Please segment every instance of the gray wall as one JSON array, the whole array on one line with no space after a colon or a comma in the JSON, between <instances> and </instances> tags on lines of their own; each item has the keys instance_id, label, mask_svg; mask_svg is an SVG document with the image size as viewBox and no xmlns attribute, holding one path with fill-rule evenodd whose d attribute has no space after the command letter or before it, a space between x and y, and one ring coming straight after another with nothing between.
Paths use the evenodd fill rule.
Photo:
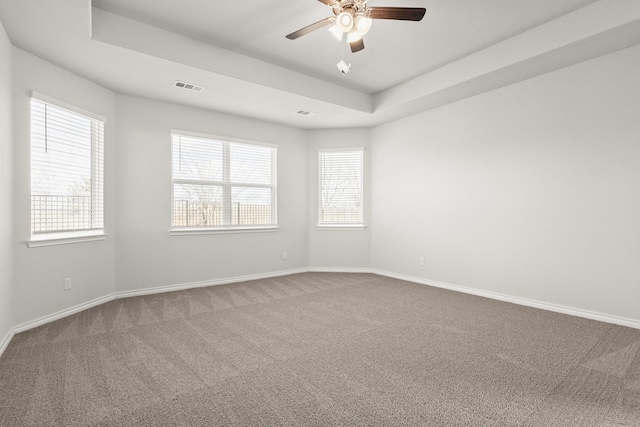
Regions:
<instances>
[{"instance_id":1,"label":"gray wall","mask_svg":"<svg viewBox=\"0 0 640 427\"><path fill-rule=\"evenodd\" d=\"M118 154L116 171L118 182L118 233L117 282L119 291L131 291L161 286L176 285L284 271L306 267L308 255L306 183L306 165L307 151L304 131L250 119L129 96L118 95ZM270 232L170 236L170 129L176 129L207 134L232 137L278 144L278 219L280 231ZM288 260L282 260L282 251L288 251Z\"/></svg>"},{"instance_id":2,"label":"gray wall","mask_svg":"<svg viewBox=\"0 0 640 427\"><path fill-rule=\"evenodd\" d=\"M0 347L13 326L12 296L13 276L13 245L12 232L13 226L12 213L12 204L6 201L11 201L13 192L12 187L12 143L13 139L12 132L13 121L12 116L12 47L1 22L0 23L0 200L3 200L0 204Z\"/></svg>"},{"instance_id":3,"label":"gray wall","mask_svg":"<svg viewBox=\"0 0 640 427\"><path fill-rule=\"evenodd\" d=\"M0 206L0 335L11 328L119 292L133 292L150 288L213 281L307 268L368 269L435 281L640 321L640 262L640 194L635 190L640 177L639 111L640 87L640 46L628 49L372 129L305 131L269 123L114 93L12 46L0 31L0 148L2 156L0 195L13 198L13 208ZM109 118L106 128L106 241L36 248L25 245L29 235L29 93L31 89ZM169 236L170 204L169 132L172 128L279 144L279 232ZM317 231L317 148L365 146L365 225L365 231ZM63 277L73 277L73 290L63 292ZM417 265L420 255L427 259L424 268ZM281 260L282 251L288 251L288 261Z\"/></svg>"},{"instance_id":4,"label":"gray wall","mask_svg":"<svg viewBox=\"0 0 640 427\"><path fill-rule=\"evenodd\" d=\"M309 231L309 267L316 269L337 269L342 270L371 268L370 251L370 220L369 216L370 208L370 172L369 161L371 154L371 129L341 129L339 130L325 130L309 131L308 142L308 195L309 207L308 211ZM318 218L318 149L344 148L345 147L365 147L364 156L364 214L365 230L351 230L321 229L317 228Z\"/></svg>"},{"instance_id":5,"label":"gray wall","mask_svg":"<svg viewBox=\"0 0 640 427\"><path fill-rule=\"evenodd\" d=\"M115 96L112 92L21 50L15 47L13 76L14 86L13 100L14 148L14 254L14 326L20 325L113 293L115 289L116 200L115 195L115 131L116 127ZM108 236L106 240L100 241L32 248L27 247L30 230L30 95L32 90L85 110L107 117L108 121L105 125L105 229ZM65 277L72 277L72 290L64 291L63 286Z\"/></svg>"},{"instance_id":6,"label":"gray wall","mask_svg":"<svg viewBox=\"0 0 640 427\"><path fill-rule=\"evenodd\" d=\"M637 186L640 181L640 47L638 46L378 127L373 132L372 167L372 262L374 269L631 319L640 320L640 193ZM420 255L427 259L424 268L417 265Z\"/></svg>"},{"instance_id":7,"label":"gray wall","mask_svg":"<svg viewBox=\"0 0 640 427\"><path fill-rule=\"evenodd\" d=\"M15 317L7 322L15 327L121 291L134 291L161 286L177 285L306 268L308 261L306 147L304 131L278 125L128 96L121 96L59 68L19 49L14 49L13 99L15 136L14 145L14 244L12 248L15 282L6 289L14 289ZM25 244L29 237L29 143L29 98L31 89L108 118L105 128L105 224L107 239L103 241L30 248ZM169 236L170 195L170 145L169 132L171 128L277 143L279 147L278 189L280 230L276 232L187 236ZM63 291L64 277L72 277L73 289ZM288 251L288 260L282 261L282 251ZM116 127L116 111L120 120Z\"/></svg>"}]
</instances>

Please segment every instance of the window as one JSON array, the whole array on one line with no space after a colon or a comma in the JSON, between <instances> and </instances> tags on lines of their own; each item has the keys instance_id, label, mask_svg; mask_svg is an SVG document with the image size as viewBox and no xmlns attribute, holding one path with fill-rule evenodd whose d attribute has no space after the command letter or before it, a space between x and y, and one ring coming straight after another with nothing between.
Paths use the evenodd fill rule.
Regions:
<instances>
[{"instance_id":1,"label":"window","mask_svg":"<svg viewBox=\"0 0 640 427\"><path fill-rule=\"evenodd\" d=\"M363 221L363 148L350 148L341 150L319 150L319 159L318 226L344 226L363 227Z\"/></svg>"},{"instance_id":2,"label":"window","mask_svg":"<svg viewBox=\"0 0 640 427\"><path fill-rule=\"evenodd\" d=\"M57 102L53 103L43 96L33 94L31 101L31 241L87 236L104 235L104 230L104 118L80 111Z\"/></svg>"},{"instance_id":3,"label":"window","mask_svg":"<svg viewBox=\"0 0 640 427\"><path fill-rule=\"evenodd\" d=\"M212 137L206 137L175 130L172 134L172 230L182 230L204 229L209 230L275 228L277 224L277 190L276 185L277 147L269 144L234 141Z\"/></svg>"}]
</instances>

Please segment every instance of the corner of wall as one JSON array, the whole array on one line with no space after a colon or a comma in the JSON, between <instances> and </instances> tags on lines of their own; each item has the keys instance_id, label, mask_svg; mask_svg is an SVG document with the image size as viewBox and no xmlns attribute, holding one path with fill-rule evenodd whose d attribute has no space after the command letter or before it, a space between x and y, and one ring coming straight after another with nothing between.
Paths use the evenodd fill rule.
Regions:
<instances>
[{"instance_id":1,"label":"corner of wall","mask_svg":"<svg viewBox=\"0 0 640 427\"><path fill-rule=\"evenodd\" d=\"M12 261L12 299L13 313L11 323L13 328L25 323L113 293L115 289L114 272L115 208L111 202L115 195L115 179L113 150L115 143L115 95L112 91L14 46L12 52L13 71L9 89L12 98L8 105L12 112L12 140L11 171L9 188L12 193L12 227L13 235L9 238ZM105 198L109 203L105 210L106 239L98 242L89 242L30 248L25 243L30 237L29 221L30 203L30 94L32 90L76 107L107 118L105 129ZM70 292L65 291L62 285L65 277L73 277L74 286Z\"/></svg>"},{"instance_id":2,"label":"corner of wall","mask_svg":"<svg viewBox=\"0 0 640 427\"><path fill-rule=\"evenodd\" d=\"M12 201L13 197L12 178L13 134L12 92L13 82L13 47L0 20L0 199ZM0 203L0 356L13 336L13 324L14 320L13 311L13 285L14 281L13 266L13 203Z\"/></svg>"},{"instance_id":3,"label":"corner of wall","mask_svg":"<svg viewBox=\"0 0 640 427\"><path fill-rule=\"evenodd\" d=\"M371 177L370 160L371 137L372 133L370 128L351 128L347 129L332 129L314 130L308 132L307 151L308 164L307 180L309 255L309 268L315 271L327 269L371 269L371 255L370 227L360 230L320 230L316 227L317 221L318 170L317 161L317 150L323 148L356 147L365 147L364 188L365 225L370 224Z\"/></svg>"}]
</instances>

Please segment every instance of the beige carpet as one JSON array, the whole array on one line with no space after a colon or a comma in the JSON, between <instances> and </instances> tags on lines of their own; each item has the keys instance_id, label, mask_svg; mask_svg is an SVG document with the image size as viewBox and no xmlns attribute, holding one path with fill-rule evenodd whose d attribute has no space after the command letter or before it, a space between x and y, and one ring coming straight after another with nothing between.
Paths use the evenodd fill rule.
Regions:
<instances>
[{"instance_id":1,"label":"beige carpet","mask_svg":"<svg viewBox=\"0 0 640 427\"><path fill-rule=\"evenodd\" d=\"M640 331L367 274L310 273L249 282L117 300L15 336L0 361L0 425L117 426L524 426L640 426Z\"/></svg>"}]
</instances>

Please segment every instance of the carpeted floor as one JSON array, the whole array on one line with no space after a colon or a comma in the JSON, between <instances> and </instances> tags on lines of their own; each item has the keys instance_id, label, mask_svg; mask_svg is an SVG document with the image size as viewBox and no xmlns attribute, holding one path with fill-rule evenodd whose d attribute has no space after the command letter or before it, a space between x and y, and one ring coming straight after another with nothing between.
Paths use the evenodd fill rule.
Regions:
<instances>
[{"instance_id":1,"label":"carpeted floor","mask_svg":"<svg viewBox=\"0 0 640 427\"><path fill-rule=\"evenodd\" d=\"M284 277L117 300L15 336L0 360L0 425L129 426L582 426L640 426L640 331L368 274L308 273Z\"/></svg>"}]
</instances>

